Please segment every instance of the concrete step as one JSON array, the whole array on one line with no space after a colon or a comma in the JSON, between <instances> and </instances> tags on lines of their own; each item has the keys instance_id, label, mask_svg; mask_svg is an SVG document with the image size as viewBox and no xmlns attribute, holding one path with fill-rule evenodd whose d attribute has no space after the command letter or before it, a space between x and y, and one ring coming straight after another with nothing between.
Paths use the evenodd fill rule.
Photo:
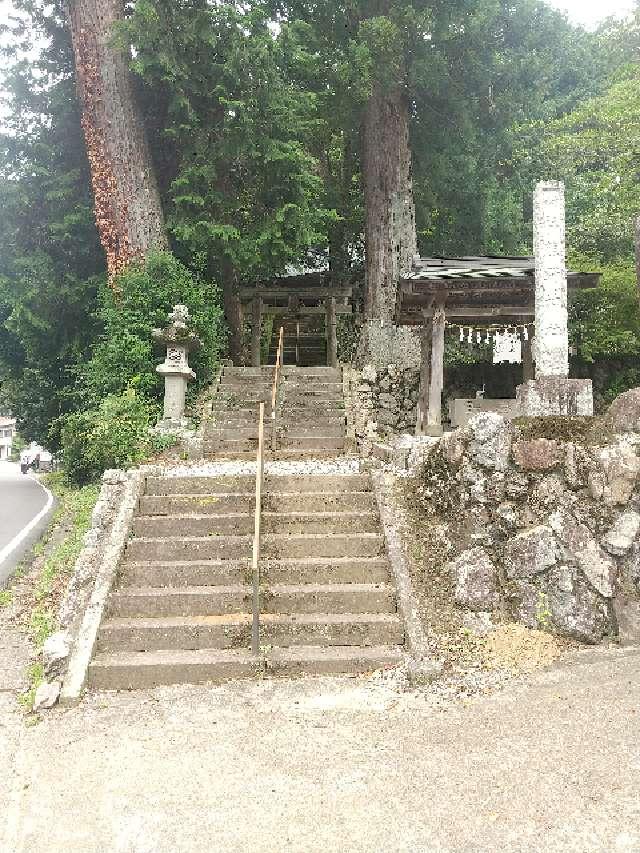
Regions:
<instances>
[{"instance_id":1,"label":"concrete step","mask_svg":"<svg viewBox=\"0 0 640 853\"><path fill-rule=\"evenodd\" d=\"M263 659L254 657L245 650L200 649L196 650L164 650L152 652L100 653L93 658L88 671L88 686L95 690L124 690L141 689L173 684L220 683L231 679L256 677L264 672L265 666Z\"/></svg>"},{"instance_id":2,"label":"concrete step","mask_svg":"<svg viewBox=\"0 0 640 853\"><path fill-rule=\"evenodd\" d=\"M227 377L261 377L265 378L268 377L273 378L274 370L273 366L266 365L259 367L240 367L236 366L232 367L225 367L223 370L223 379Z\"/></svg>"},{"instance_id":3,"label":"concrete step","mask_svg":"<svg viewBox=\"0 0 640 853\"><path fill-rule=\"evenodd\" d=\"M249 426L234 426L232 427L221 424L209 426L205 432L205 440L214 441L212 440L226 441L243 439L246 440L253 440L257 441L259 432L257 424ZM271 432L269 423L265 429L265 435Z\"/></svg>"},{"instance_id":4,"label":"concrete step","mask_svg":"<svg viewBox=\"0 0 640 853\"><path fill-rule=\"evenodd\" d=\"M289 461L334 460L340 457L344 454L344 450L330 449L278 449L270 454L271 459L279 461ZM281 442L280 446L286 446L286 442Z\"/></svg>"},{"instance_id":5,"label":"concrete step","mask_svg":"<svg viewBox=\"0 0 640 853\"><path fill-rule=\"evenodd\" d=\"M345 424L339 422L310 425L309 421L305 421L302 425L290 425L287 423L280 424L280 434L288 439L322 436L343 437L345 434Z\"/></svg>"},{"instance_id":6,"label":"concrete step","mask_svg":"<svg viewBox=\"0 0 640 853\"><path fill-rule=\"evenodd\" d=\"M345 413L341 411L327 412L316 412L312 413L308 412L304 408L296 412L290 412L279 415L276 425L278 431L283 430L286 432L300 428L311 428L318 429L322 427L340 427L345 428L346 424L346 418Z\"/></svg>"},{"instance_id":7,"label":"concrete step","mask_svg":"<svg viewBox=\"0 0 640 853\"><path fill-rule=\"evenodd\" d=\"M337 450L342 451L345 446L345 436L317 435L293 436L290 432L286 432L286 440L282 440L283 448L291 450L299 449L310 450Z\"/></svg>"},{"instance_id":8,"label":"concrete step","mask_svg":"<svg viewBox=\"0 0 640 853\"><path fill-rule=\"evenodd\" d=\"M215 453L222 453L223 450L226 453L251 453L255 454L257 450L257 439L220 439L212 438L206 435L203 441L203 450L206 454L209 450Z\"/></svg>"},{"instance_id":9,"label":"concrete step","mask_svg":"<svg viewBox=\"0 0 640 853\"><path fill-rule=\"evenodd\" d=\"M125 690L149 688L161 685L210 682L219 683L234 678L254 677L265 671L274 676L349 674L365 673L398 665L402 660L402 650L396 646L362 647L323 647L301 646L288 649L272 649L266 658L255 658L247 651L208 649L171 651L112 653L102 653L97 655L89 667L88 682L91 688L97 690Z\"/></svg>"},{"instance_id":10,"label":"concrete step","mask_svg":"<svg viewBox=\"0 0 640 853\"><path fill-rule=\"evenodd\" d=\"M252 578L250 558L244 560L176 561L169 562L157 561L125 562L121 567L119 581L120 587L147 587L220 586L250 585ZM307 558L295 560L261 560L261 577L264 584L273 585L365 583L376 584L389 582L389 567L385 557L365 557L337 558Z\"/></svg>"},{"instance_id":11,"label":"concrete step","mask_svg":"<svg viewBox=\"0 0 640 853\"><path fill-rule=\"evenodd\" d=\"M128 651L250 648L251 640L252 614L248 612L215 616L188 616L157 618L110 618L103 623L99 632L97 648L100 652ZM286 647L302 645L321 646L360 646L401 645L405 639L401 619L393 613L349 614L270 614L262 613L260 619L261 644Z\"/></svg>"},{"instance_id":12,"label":"concrete step","mask_svg":"<svg viewBox=\"0 0 640 853\"><path fill-rule=\"evenodd\" d=\"M235 494L239 492L251 493L255 488L255 476L249 475L237 475L239 476L147 477L145 494L158 496L177 495L186 495ZM265 477L265 494L269 495L293 493L320 494L330 493L371 492L371 481L368 474L323 475L319 474L299 475L278 475L270 474Z\"/></svg>"},{"instance_id":13,"label":"concrete step","mask_svg":"<svg viewBox=\"0 0 640 853\"><path fill-rule=\"evenodd\" d=\"M188 514L165 516L140 516L133 519L133 532L135 536L145 538L176 537L196 537L249 534L254 532L255 519L253 511L244 513L210 514ZM317 512L311 513L289 512L262 512L262 534L275 533L303 534L324 533L328 535L346 532L376 532L379 528L379 518L377 513L354 512Z\"/></svg>"},{"instance_id":14,"label":"concrete step","mask_svg":"<svg viewBox=\"0 0 640 853\"><path fill-rule=\"evenodd\" d=\"M397 646L361 647L336 646L327 648L320 646L300 646L288 648L273 648L266 657L266 671L268 675L277 676L360 674L370 673L380 669L388 669L399 665L403 659L403 650Z\"/></svg>"},{"instance_id":15,"label":"concrete step","mask_svg":"<svg viewBox=\"0 0 640 853\"><path fill-rule=\"evenodd\" d=\"M342 382L342 372L340 368L332 368L324 366L306 367L303 368L294 366L285 365L282 370L282 375L286 381L290 378L300 381L310 378L314 379L321 377L326 381Z\"/></svg>"},{"instance_id":16,"label":"concrete step","mask_svg":"<svg viewBox=\"0 0 640 853\"><path fill-rule=\"evenodd\" d=\"M215 615L246 612L251 610L252 587L248 585L229 586L165 588L151 587L138 588L130 587L120 589L111 593L108 603L108 617L149 617ZM306 584L302 585L274 585L263 590L261 597L261 613L376 613L381 612L392 613L396 611L395 590L388 584Z\"/></svg>"},{"instance_id":17,"label":"concrete step","mask_svg":"<svg viewBox=\"0 0 640 853\"><path fill-rule=\"evenodd\" d=\"M255 495L253 490L242 494L231 494L152 496L144 496L140 499L138 512L140 516L164 516L189 514L214 515L238 512L255 512ZM263 498L263 510L270 513L277 512L289 513L298 511L303 513L324 512L353 512L360 510L376 512L375 498L372 492L351 492L301 493L291 492L289 493L266 493Z\"/></svg>"},{"instance_id":18,"label":"concrete step","mask_svg":"<svg viewBox=\"0 0 640 853\"><path fill-rule=\"evenodd\" d=\"M384 547L383 537L377 533L327 534L269 534L262 536L262 553L265 559L294 559L316 557L373 557L382 555ZM134 538L127 543L126 558L133 561L156 560L181 560L246 559L251 553L253 539L249 536L211 536L174 539L156 538Z\"/></svg>"}]
</instances>

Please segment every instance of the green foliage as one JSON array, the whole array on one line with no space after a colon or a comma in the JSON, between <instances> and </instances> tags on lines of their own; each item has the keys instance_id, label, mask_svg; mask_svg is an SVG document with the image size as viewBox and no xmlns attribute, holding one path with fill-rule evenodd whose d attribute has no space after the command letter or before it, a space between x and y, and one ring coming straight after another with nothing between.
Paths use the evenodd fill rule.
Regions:
<instances>
[{"instance_id":1,"label":"green foliage","mask_svg":"<svg viewBox=\"0 0 640 853\"><path fill-rule=\"evenodd\" d=\"M146 85L144 92L149 124L159 120L161 150L156 149L170 227L183 253L205 252L208 272L227 287L281 273L287 264L301 261L309 247L325 244L328 213L320 202L322 185L317 164L304 144L314 130L314 99L285 74L288 61L283 42L272 31L265 4L177 4L171 0L138 0L122 36L135 47L134 70ZM162 116L158 117L156 105L162 104Z\"/></svg>"},{"instance_id":2,"label":"green foliage","mask_svg":"<svg viewBox=\"0 0 640 853\"><path fill-rule=\"evenodd\" d=\"M0 397L16 416L24 437L46 443L50 421L73 408L74 374L69 368L84 360L95 332L94 311L97 275L103 271L104 261L94 224L90 177L74 87L72 54L60 4L46 4L37 0L14 0L13 7L22 17L4 27L3 52L5 98L0 145L0 305Z\"/></svg>"},{"instance_id":3,"label":"green foliage","mask_svg":"<svg viewBox=\"0 0 640 853\"><path fill-rule=\"evenodd\" d=\"M632 253L634 222L640 208L639 158L640 154L640 71L637 65L632 64L620 70L603 93L582 103L565 116L542 126L531 124L521 129L520 153L525 167L552 178L564 180L567 186L568 241L573 250L599 259L605 263L619 263L628 259ZM532 146L532 136L540 143Z\"/></svg>"},{"instance_id":4,"label":"green foliage","mask_svg":"<svg viewBox=\"0 0 640 853\"><path fill-rule=\"evenodd\" d=\"M80 485L90 483L98 479L107 468L127 469L140 463L152 453L155 448L154 439L150 431L159 413L144 397L136 395L134 391L128 391L123 394L107 396L97 408L71 415L66 418L62 427L62 447L64 470L70 482Z\"/></svg>"},{"instance_id":5,"label":"green foliage","mask_svg":"<svg viewBox=\"0 0 640 853\"><path fill-rule=\"evenodd\" d=\"M603 266L587 258L572 258L573 266L602 272L601 286L596 289L580 292L575 295L570 310L570 325L571 337L581 358L588 362L598 360L640 355L640 313L635 272L630 258L626 263L610 264Z\"/></svg>"},{"instance_id":6,"label":"green foliage","mask_svg":"<svg viewBox=\"0 0 640 853\"><path fill-rule=\"evenodd\" d=\"M155 369L164 353L154 352L151 328L163 328L168 324L167 315L175 304L185 304L189 309L192 327L202 341L202 348L189 357L197 377L191 390L193 394L210 382L214 374L225 339L219 291L215 286L167 252L150 255L145 262L130 267L116 282L116 292L105 284L101 287L98 317L103 330L93 350L91 358L77 373L87 404L95 407L108 395L121 394L130 388L149 400L160 402L164 384Z\"/></svg>"}]
</instances>

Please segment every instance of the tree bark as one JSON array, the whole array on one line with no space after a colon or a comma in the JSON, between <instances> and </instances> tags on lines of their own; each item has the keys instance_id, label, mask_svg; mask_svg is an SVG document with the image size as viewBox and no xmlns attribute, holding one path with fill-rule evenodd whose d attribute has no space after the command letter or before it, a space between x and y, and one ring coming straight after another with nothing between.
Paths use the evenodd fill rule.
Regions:
<instances>
[{"instance_id":1,"label":"tree bark","mask_svg":"<svg viewBox=\"0 0 640 853\"><path fill-rule=\"evenodd\" d=\"M635 235L635 246L636 266L637 280L638 290L640 294L640 215L636 218Z\"/></svg>"},{"instance_id":2,"label":"tree bark","mask_svg":"<svg viewBox=\"0 0 640 853\"><path fill-rule=\"evenodd\" d=\"M404 91L399 87L389 92L376 87L368 102L363 123L363 173L365 216L365 318L391 322L394 314L397 282L400 275L409 271L417 248L409 134L409 105Z\"/></svg>"},{"instance_id":3,"label":"tree bark","mask_svg":"<svg viewBox=\"0 0 640 853\"><path fill-rule=\"evenodd\" d=\"M132 86L126 56L112 46L115 25L124 19L124 0L68 0L67 9L75 58L77 87L82 114L82 121L91 169L96 219L101 241L106 254L109 278L113 282L132 260L145 257L154 248L162 249L168 246L161 201L144 127Z\"/></svg>"},{"instance_id":4,"label":"tree bark","mask_svg":"<svg viewBox=\"0 0 640 853\"><path fill-rule=\"evenodd\" d=\"M231 263L224 263L222 271L222 284L224 311L230 332L229 345L229 355L235 366L242 366L244 362L244 354L243 315L236 273Z\"/></svg>"}]
</instances>

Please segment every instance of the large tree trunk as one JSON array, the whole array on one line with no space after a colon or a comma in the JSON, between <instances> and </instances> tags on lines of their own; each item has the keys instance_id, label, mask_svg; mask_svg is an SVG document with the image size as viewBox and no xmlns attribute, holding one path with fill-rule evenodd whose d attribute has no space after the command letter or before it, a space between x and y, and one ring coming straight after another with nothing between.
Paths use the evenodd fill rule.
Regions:
<instances>
[{"instance_id":1,"label":"large tree trunk","mask_svg":"<svg viewBox=\"0 0 640 853\"><path fill-rule=\"evenodd\" d=\"M400 275L409 271L417 246L411 168L411 154L409 142L409 105L403 91L399 88L392 91L374 90L367 105L363 128L363 172L365 215L365 318L390 322L393 317L398 279Z\"/></svg>"},{"instance_id":2,"label":"large tree trunk","mask_svg":"<svg viewBox=\"0 0 640 853\"><path fill-rule=\"evenodd\" d=\"M82 114L82 121L91 169L94 195L96 220L102 244L106 253L109 276L111 281L134 259L143 258L154 248L167 248L167 240L161 202L143 125L132 87L126 56L112 46L115 24L124 19L124 0L69 0L67 7L75 57L77 85Z\"/></svg>"},{"instance_id":3,"label":"large tree trunk","mask_svg":"<svg viewBox=\"0 0 640 853\"><path fill-rule=\"evenodd\" d=\"M229 355L234 365L241 367L244 363L244 337L243 332L244 326L242 309L236 272L230 263L224 263L222 270L222 284L224 311L230 332L229 341Z\"/></svg>"},{"instance_id":4,"label":"large tree trunk","mask_svg":"<svg viewBox=\"0 0 640 853\"><path fill-rule=\"evenodd\" d=\"M640 215L636 218L635 237L635 250L636 262L637 284L639 292L640 294Z\"/></svg>"}]
</instances>

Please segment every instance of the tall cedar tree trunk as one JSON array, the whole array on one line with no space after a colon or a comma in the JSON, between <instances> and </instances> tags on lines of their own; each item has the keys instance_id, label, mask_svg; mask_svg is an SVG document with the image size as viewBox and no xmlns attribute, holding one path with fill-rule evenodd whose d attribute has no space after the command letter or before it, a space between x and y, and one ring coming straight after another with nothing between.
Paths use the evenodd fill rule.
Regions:
<instances>
[{"instance_id":1,"label":"tall cedar tree trunk","mask_svg":"<svg viewBox=\"0 0 640 853\"><path fill-rule=\"evenodd\" d=\"M222 285L224 310L230 333L229 338L229 356L236 366L244 364L243 315L236 271L230 262L222 262Z\"/></svg>"},{"instance_id":2,"label":"tall cedar tree trunk","mask_svg":"<svg viewBox=\"0 0 640 853\"><path fill-rule=\"evenodd\" d=\"M640 215L636 218L635 231L635 249L636 263L637 283L639 294L640 292Z\"/></svg>"},{"instance_id":3,"label":"tall cedar tree trunk","mask_svg":"<svg viewBox=\"0 0 640 853\"><path fill-rule=\"evenodd\" d=\"M417 247L414 204L412 186L411 154L409 142L409 103L401 88L390 91L374 90L367 104L363 125L363 172L365 215L365 318L391 322L394 311L398 277L410 269Z\"/></svg>"},{"instance_id":4,"label":"tall cedar tree trunk","mask_svg":"<svg viewBox=\"0 0 640 853\"><path fill-rule=\"evenodd\" d=\"M69 0L67 7L75 58L77 86L82 113L82 121L91 170L95 204L95 215L101 242L106 253L108 273L112 283L132 260L145 257L151 249L166 249L168 245L160 196L142 120L132 87L126 56L112 46L115 25L124 19L124 0Z\"/></svg>"}]
</instances>

